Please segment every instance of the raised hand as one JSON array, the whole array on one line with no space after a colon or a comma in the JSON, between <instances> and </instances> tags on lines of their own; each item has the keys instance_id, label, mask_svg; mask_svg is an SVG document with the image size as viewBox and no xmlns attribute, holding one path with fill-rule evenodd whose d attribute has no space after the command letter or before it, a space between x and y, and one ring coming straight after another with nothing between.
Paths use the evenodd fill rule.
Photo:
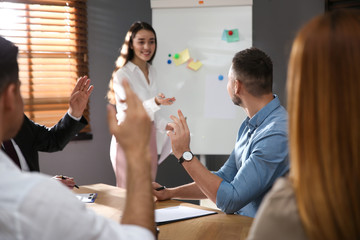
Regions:
<instances>
[{"instance_id":1,"label":"raised hand","mask_svg":"<svg viewBox=\"0 0 360 240\"><path fill-rule=\"evenodd\" d=\"M74 89L71 94L69 104L69 112L73 117L80 118L83 114L88 102L88 100L94 88L93 85L90 85L91 80L86 76L83 76L78 79Z\"/></svg>"},{"instance_id":2,"label":"raised hand","mask_svg":"<svg viewBox=\"0 0 360 240\"><path fill-rule=\"evenodd\" d=\"M182 110L178 110L178 117L171 115L170 118L174 121L167 124L167 129L170 129L167 133L171 140L172 145L173 153L178 159L182 156L183 152L191 150L190 149L190 131L187 124L186 119L181 111Z\"/></svg>"},{"instance_id":3,"label":"raised hand","mask_svg":"<svg viewBox=\"0 0 360 240\"><path fill-rule=\"evenodd\" d=\"M131 89L126 79L122 83L126 95L126 99L122 101L127 104L126 115L125 119L119 126L116 119L116 111L114 106L109 104L107 108L108 112L108 121L110 133L116 137L118 143L122 146L125 151L129 150L138 151L144 148L148 148L149 143L150 141L151 123L150 119L144 108L142 103L137 96Z\"/></svg>"}]
</instances>

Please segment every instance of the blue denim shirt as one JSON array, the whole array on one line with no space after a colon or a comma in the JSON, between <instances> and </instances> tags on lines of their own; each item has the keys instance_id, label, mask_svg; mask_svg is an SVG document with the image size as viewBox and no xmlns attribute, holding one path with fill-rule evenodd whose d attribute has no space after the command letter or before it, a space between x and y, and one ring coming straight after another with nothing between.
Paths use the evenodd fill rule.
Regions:
<instances>
[{"instance_id":1,"label":"blue denim shirt","mask_svg":"<svg viewBox=\"0 0 360 240\"><path fill-rule=\"evenodd\" d=\"M235 147L226 163L215 174L223 179L217 192L216 203L217 207L227 213L234 213L254 217L264 196L271 187L277 178L286 174L289 170L288 149L287 118L287 112L280 104L278 97L274 94L274 99L259 111L251 118L246 118L242 124L239 130Z\"/></svg>"}]
</instances>

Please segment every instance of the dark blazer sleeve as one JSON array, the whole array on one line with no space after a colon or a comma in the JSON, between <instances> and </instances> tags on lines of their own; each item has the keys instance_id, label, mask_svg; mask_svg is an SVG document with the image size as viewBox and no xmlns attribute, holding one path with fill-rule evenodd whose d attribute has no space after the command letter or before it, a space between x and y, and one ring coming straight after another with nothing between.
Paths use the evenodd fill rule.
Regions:
<instances>
[{"instance_id":1,"label":"dark blazer sleeve","mask_svg":"<svg viewBox=\"0 0 360 240\"><path fill-rule=\"evenodd\" d=\"M87 120L83 116L79 122L73 119L66 113L63 117L57 124L50 128L36 123L31 120L24 114L24 121L20 130L14 139L14 140L19 147L26 160L31 171L40 171L39 166L38 151L47 152L53 152L62 150L75 135L88 124Z\"/></svg>"}]
</instances>

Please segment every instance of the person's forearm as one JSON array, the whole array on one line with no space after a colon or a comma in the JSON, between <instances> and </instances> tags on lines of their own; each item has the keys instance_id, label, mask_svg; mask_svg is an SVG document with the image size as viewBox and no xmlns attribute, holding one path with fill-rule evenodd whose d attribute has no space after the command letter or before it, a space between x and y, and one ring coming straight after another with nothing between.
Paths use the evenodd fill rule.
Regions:
<instances>
[{"instance_id":1,"label":"person's forearm","mask_svg":"<svg viewBox=\"0 0 360 240\"><path fill-rule=\"evenodd\" d=\"M195 182L197 186L207 197L208 198L215 203L216 203L216 197L218 189L222 181L223 180L219 177L213 174L203 166L199 160L194 156L194 158L190 161L189 162L185 161L183 162L183 166L191 177Z\"/></svg>"},{"instance_id":2,"label":"person's forearm","mask_svg":"<svg viewBox=\"0 0 360 240\"><path fill-rule=\"evenodd\" d=\"M169 188L168 190L170 191L171 197L171 198L180 199L203 199L208 197L204 194L202 192L198 187L195 182L188 184L173 188Z\"/></svg>"},{"instance_id":3,"label":"person's forearm","mask_svg":"<svg viewBox=\"0 0 360 240\"><path fill-rule=\"evenodd\" d=\"M121 222L123 224L133 224L141 226L147 228L155 234L154 211L154 201L152 193L151 178L151 170L150 172L151 164L151 156L148 150L140 151L138 148L137 151L131 152L126 153L127 163L127 195L126 204ZM149 160L144 160L145 157Z\"/></svg>"}]
</instances>

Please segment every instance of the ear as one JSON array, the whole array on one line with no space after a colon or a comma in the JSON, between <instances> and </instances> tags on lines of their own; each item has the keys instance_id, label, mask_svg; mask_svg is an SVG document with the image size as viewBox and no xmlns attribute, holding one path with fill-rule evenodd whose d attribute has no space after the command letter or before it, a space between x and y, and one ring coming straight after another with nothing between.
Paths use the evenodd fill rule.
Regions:
<instances>
[{"instance_id":1,"label":"ear","mask_svg":"<svg viewBox=\"0 0 360 240\"><path fill-rule=\"evenodd\" d=\"M234 84L235 82L234 90L235 94L239 94L241 91L243 87L243 83L240 81L236 79L235 78Z\"/></svg>"},{"instance_id":2,"label":"ear","mask_svg":"<svg viewBox=\"0 0 360 240\"><path fill-rule=\"evenodd\" d=\"M4 105L3 106L5 111L9 111L13 110L16 106L15 105L17 104L16 99L16 97L18 93L18 88L17 84L13 83L12 83L7 86L7 87L3 92L2 96L3 96Z\"/></svg>"}]
</instances>

